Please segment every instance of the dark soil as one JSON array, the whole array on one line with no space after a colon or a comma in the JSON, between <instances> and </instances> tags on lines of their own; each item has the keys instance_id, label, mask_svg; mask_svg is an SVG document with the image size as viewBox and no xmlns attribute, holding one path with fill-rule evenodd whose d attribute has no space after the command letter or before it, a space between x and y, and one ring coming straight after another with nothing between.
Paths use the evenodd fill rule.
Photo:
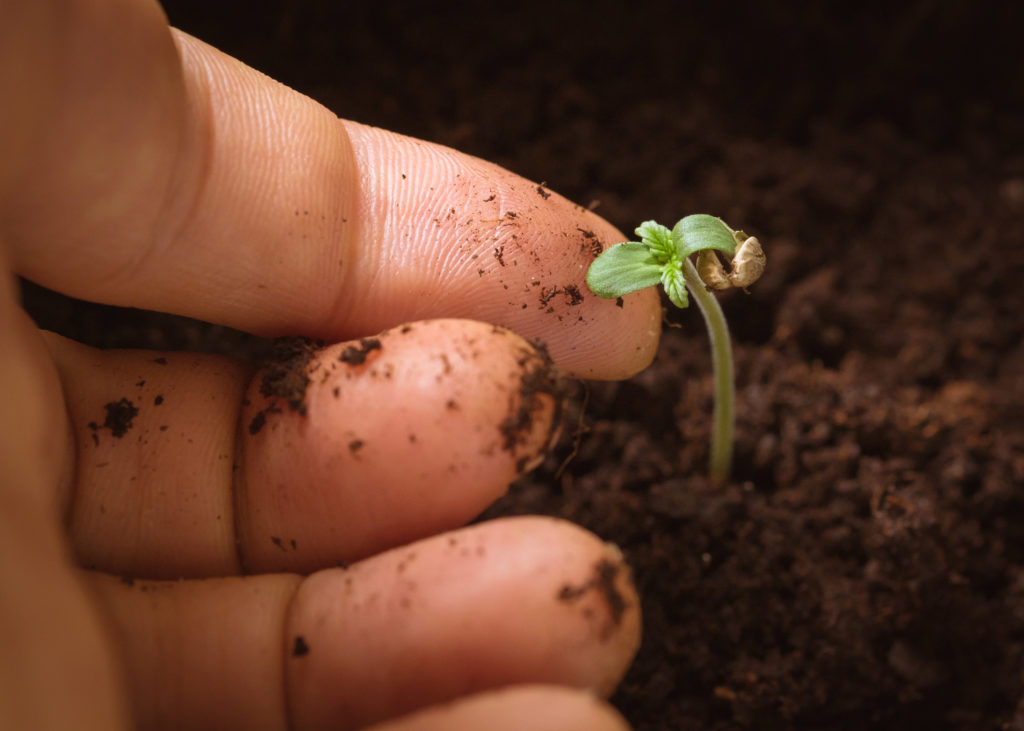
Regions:
<instances>
[{"instance_id":1,"label":"dark soil","mask_svg":"<svg viewBox=\"0 0 1024 731\"><path fill-rule=\"evenodd\" d=\"M353 366L358 365L362 365L366 360L370 352L381 349L381 344L379 339L374 337L365 337L360 339L358 345L350 345L345 347L339 357L339 360Z\"/></svg>"},{"instance_id":2,"label":"dark soil","mask_svg":"<svg viewBox=\"0 0 1024 731\"><path fill-rule=\"evenodd\" d=\"M271 1L259 13L240 3L199 4L177 0L165 4L174 23L322 101L341 115L458 147L506 166L597 210L626 231L649 217L670 224L687 212L711 212L759 237L768 255L768 271L750 292L721 296L735 336L739 401L735 468L730 484L714 488L704 478L712 393L707 343L696 311L672 312L656 364L627 383L590 384L586 412L568 417L585 428L574 458L559 472L574 446L568 441L489 514L542 512L574 519L624 548L641 590L645 624L640 656L613 700L638 729L1024 729L1024 56L1017 48L1024 11L1019 3L823 3L788 15L780 3L754 5L732 18L732 4L706 3L639 11L636 3L521 3L503 7ZM26 297L39 322L91 343L246 352L252 341L217 327L68 302L32 287Z\"/></svg>"},{"instance_id":3,"label":"dark soil","mask_svg":"<svg viewBox=\"0 0 1024 731\"><path fill-rule=\"evenodd\" d=\"M104 405L105 415L103 423L89 422L88 426L93 433L93 441L99 441L96 433L101 429L108 429L114 437L121 438L131 429L134 419L139 414L139 409L129 400L123 397L117 401L108 403Z\"/></svg>"},{"instance_id":4,"label":"dark soil","mask_svg":"<svg viewBox=\"0 0 1024 731\"><path fill-rule=\"evenodd\" d=\"M253 435L258 434L266 424L269 415L283 412L278 400L282 400L290 410L305 416L307 409L306 392L310 383L309 364L323 345L323 341L315 340L302 336L276 338L268 344L264 355L258 358L260 386L259 393L268 399L267 405L255 413L248 425L248 434Z\"/></svg>"},{"instance_id":5,"label":"dark soil","mask_svg":"<svg viewBox=\"0 0 1024 731\"><path fill-rule=\"evenodd\" d=\"M260 394L269 398L281 398L286 401L290 409L304 415L306 411L306 392L310 382L308 366L324 342L300 336L276 339L272 344L270 354L261 362Z\"/></svg>"}]
</instances>

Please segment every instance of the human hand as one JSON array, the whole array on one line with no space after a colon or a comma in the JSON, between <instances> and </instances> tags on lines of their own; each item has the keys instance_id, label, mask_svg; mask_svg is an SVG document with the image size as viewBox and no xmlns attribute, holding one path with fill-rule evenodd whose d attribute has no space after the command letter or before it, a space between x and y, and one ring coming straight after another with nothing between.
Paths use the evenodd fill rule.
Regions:
<instances>
[{"instance_id":1,"label":"human hand","mask_svg":"<svg viewBox=\"0 0 1024 731\"><path fill-rule=\"evenodd\" d=\"M627 298L620 307L587 295L582 280L596 243L622 240L603 220L504 170L449 150L347 122L190 37L169 31L158 6L141 0L5 3L0 36L0 266L81 299L180 313L265 335L302 334L339 345L299 353L280 381L225 358L176 353L96 351L35 329L18 307L13 278L0 276L0 465L0 647L0 727L11 728L209 727L214 728L347 728L394 719L388 728L522 728L618 728L622 721L588 696L559 686L610 692L632 657L639 635L638 601L615 549L567 523L541 518L506 519L460 529L545 450L557 420L557 377L524 337L544 341L556 366L574 375L621 378L647 365L656 345L660 314L651 294ZM460 697L466 700L402 720L400 714Z\"/></svg>"}]
</instances>

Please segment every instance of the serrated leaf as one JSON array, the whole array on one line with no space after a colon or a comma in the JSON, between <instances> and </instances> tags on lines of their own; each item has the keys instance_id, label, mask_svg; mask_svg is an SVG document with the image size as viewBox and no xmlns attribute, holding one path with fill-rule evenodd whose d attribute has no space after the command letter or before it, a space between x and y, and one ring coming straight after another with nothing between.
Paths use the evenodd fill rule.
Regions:
<instances>
[{"instance_id":1,"label":"serrated leaf","mask_svg":"<svg viewBox=\"0 0 1024 731\"><path fill-rule=\"evenodd\" d=\"M678 308L683 309L688 308L688 295L686 290L684 277L680 269L676 267L665 267L661 276L661 282L671 302Z\"/></svg>"},{"instance_id":2,"label":"serrated leaf","mask_svg":"<svg viewBox=\"0 0 1024 731\"><path fill-rule=\"evenodd\" d=\"M634 232L641 238L641 243L648 247L658 262L665 265L675 253L676 249L672 239L672 235L668 228L652 220L643 222Z\"/></svg>"},{"instance_id":3,"label":"serrated leaf","mask_svg":"<svg viewBox=\"0 0 1024 731\"><path fill-rule=\"evenodd\" d=\"M732 231L717 217L706 214L694 214L683 218L675 224L671 233L671 239L675 248L677 256L681 259L688 257L699 250L714 249L725 252L730 258L734 255L737 243Z\"/></svg>"},{"instance_id":4,"label":"serrated leaf","mask_svg":"<svg viewBox=\"0 0 1024 731\"><path fill-rule=\"evenodd\" d=\"M602 253L593 261L587 273L586 283L594 294L603 298L616 298L658 284L661 279L662 265L658 263L646 245L638 242L625 242L613 246Z\"/></svg>"}]
</instances>

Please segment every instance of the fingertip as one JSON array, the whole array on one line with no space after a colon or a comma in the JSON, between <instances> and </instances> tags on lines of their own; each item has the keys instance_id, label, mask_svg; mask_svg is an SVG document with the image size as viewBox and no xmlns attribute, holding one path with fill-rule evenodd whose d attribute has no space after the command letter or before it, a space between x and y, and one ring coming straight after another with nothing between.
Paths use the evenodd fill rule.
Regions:
<instances>
[{"instance_id":1,"label":"fingertip","mask_svg":"<svg viewBox=\"0 0 1024 731\"><path fill-rule=\"evenodd\" d=\"M553 683L610 695L637 651L640 634L640 602L620 552L585 530L559 519L524 517L495 520L431 538L370 558L345 570L331 569L307 577L293 602L286 631L294 650L287 669L291 718L301 728L336 728L340 724L361 726L470 693L517 683Z\"/></svg>"},{"instance_id":2,"label":"fingertip","mask_svg":"<svg viewBox=\"0 0 1024 731\"><path fill-rule=\"evenodd\" d=\"M628 731L629 725L613 707L589 693L560 686L524 685L510 687L479 694L439 706L434 706L398 719L369 727L366 731L435 731L442 728L448 731L519 731L527 727L533 731Z\"/></svg>"},{"instance_id":3,"label":"fingertip","mask_svg":"<svg viewBox=\"0 0 1024 731\"><path fill-rule=\"evenodd\" d=\"M587 269L601 251L627 238L607 221L540 184L525 179L494 164L445 147L348 121L342 121L362 176L359 192L361 244L352 279L356 284L338 305L336 329L376 331L406 320L440 317L462 317L504 325L529 340L542 342L558 367L569 375L597 379L625 378L641 370L654 358L660 331L661 311L657 292L646 290L615 301L598 298L585 283Z\"/></svg>"},{"instance_id":4,"label":"fingertip","mask_svg":"<svg viewBox=\"0 0 1024 731\"><path fill-rule=\"evenodd\" d=\"M595 294L591 326L580 330L574 338L558 342L549 348L556 363L569 374L591 380L619 380L628 378L647 368L656 356L661 334L662 308L657 292L650 289L631 294L616 300L600 299Z\"/></svg>"},{"instance_id":5,"label":"fingertip","mask_svg":"<svg viewBox=\"0 0 1024 731\"><path fill-rule=\"evenodd\" d=\"M312 570L351 560L466 523L504 493L511 481L545 457L560 427L564 391L560 376L535 348L507 329L469 320L433 320L403 325L380 334L319 349L308 341L265 368L251 383L241 419L242 454L236 492L241 552L248 570Z\"/></svg>"}]
</instances>

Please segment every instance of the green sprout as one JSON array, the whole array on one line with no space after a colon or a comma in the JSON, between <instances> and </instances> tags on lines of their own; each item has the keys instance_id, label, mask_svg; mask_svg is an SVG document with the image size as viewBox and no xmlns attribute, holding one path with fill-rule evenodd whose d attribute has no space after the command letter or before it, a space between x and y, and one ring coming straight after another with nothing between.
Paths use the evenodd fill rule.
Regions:
<instances>
[{"instance_id":1,"label":"green sprout","mask_svg":"<svg viewBox=\"0 0 1024 731\"><path fill-rule=\"evenodd\" d=\"M711 344L715 386L714 410L709 473L713 481L724 482L728 477L732 459L735 412L734 371L730 336L724 314L711 289L745 288L759 278L765 267L766 258L757 239L730 228L719 218L704 213L682 217L671 230L653 221L645 221L635 231L641 241L615 244L595 259L588 270L586 281L589 287L597 296L612 299L661 283L671 302L681 309L689 306L688 290L693 295L704 318ZM730 261L730 270L726 272L717 251ZM696 267L689 257L697 253Z\"/></svg>"}]
</instances>

